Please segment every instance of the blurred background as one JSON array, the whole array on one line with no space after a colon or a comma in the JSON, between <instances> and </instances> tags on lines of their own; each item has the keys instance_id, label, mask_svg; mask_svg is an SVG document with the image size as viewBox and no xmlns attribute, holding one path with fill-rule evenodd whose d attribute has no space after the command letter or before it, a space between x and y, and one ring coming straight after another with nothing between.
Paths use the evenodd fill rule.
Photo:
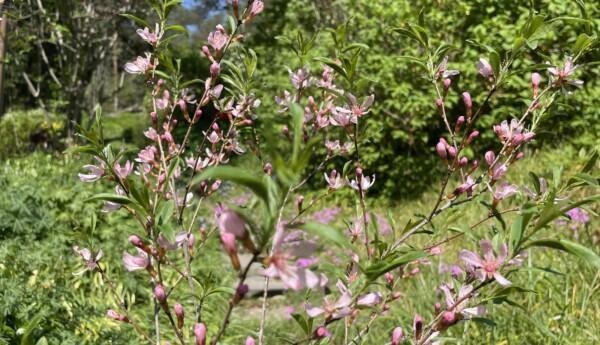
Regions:
<instances>
[{"instance_id":1,"label":"blurred background","mask_svg":"<svg viewBox=\"0 0 600 345\"><path fill-rule=\"evenodd\" d=\"M119 214L93 219L99 207L83 201L106 187L79 183L77 173L86 160L66 150L77 141L76 128L88 126L98 105L105 115L105 135L116 146L133 152L147 143L142 133L149 125L148 93L140 79L125 73L122 65L147 51L146 43L138 38L134 21L118 14L127 13L153 21L153 14L144 0L6 0L0 2L0 294L0 344L90 344L136 344L130 333L105 320L103 315L112 302L103 295L106 285L98 277L74 278L75 260L70 247L85 240L104 249L107 264L117 267L129 232L135 225ZM506 88L491 102L479 124L481 136L470 155L495 145L491 125L518 115L531 97L530 79L531 67L548 62L562 63L580 34L596 37L600 29L600 4L596 1L535 0L527 1L457 0L267 0L265 10L244 33L244 45L258 53L256 96L262 100L257 124L265 133L278 131L281 121L273 97L290 88L287 69L307 68L317 76L323 69L312 57L331 55L333 47L330 32L347 23L346 40L369 46L360 59L359 95L375 94L375 103L362 138L362 154L369 172L378 176L372 194L374 204L392 207L393 212L416 213L431 200L442 168L433 149L444 130L434 105L434 93L418 66L402 57L420 54L415 44L391 32L391 28L416 20L421 12L433 45L446 42L454 48L448 52L451 68L462 71L450 90L449 116L457 117L463 110L459 94L469 90L477 104L482 102L487 90L475 67L483 44L505 51L510 49L516 33L533 10L551 19L561 17L539 32L538 49L529 51L518 62ZM495 328L477 327L463 344L587 344L600 343L599 274L583 265L572 271L563 258L545 257L542 261L559 273L528 277L530 284L542 286L549 294L528 296L524 302L530 313L501 312ZM536 162L524 163L542 177L561 167L565 172L576 170L591 151L600 147L600 65L600 51L596 49L582 59L578 78L584 80L584 87L573 94L561 96L527 150L527 156L538 155ZM199 50L216 24L227 22L227 3L219 0L186 0L171 16L172 23L184 25L188 32L172 40L184 79L206 79L209 66ZM299 37L314 38L313 49L300 58L290 50L289 40ZM578 238L597 249L597 224L585 224L577 233ZM139 289L135 280L124 278L118 287L135 303L147 303L134 298ZM210 279L224 267L211 264L205 278ZM241 343L242 329L225 344ZM569 226L557 225L557 230L575 236ZM514 172L515 181L526 181L527 175ZM206 250L218 250L216 242ZM371 344L384 343L373 338Z\"/></svg>"}]
</instances>

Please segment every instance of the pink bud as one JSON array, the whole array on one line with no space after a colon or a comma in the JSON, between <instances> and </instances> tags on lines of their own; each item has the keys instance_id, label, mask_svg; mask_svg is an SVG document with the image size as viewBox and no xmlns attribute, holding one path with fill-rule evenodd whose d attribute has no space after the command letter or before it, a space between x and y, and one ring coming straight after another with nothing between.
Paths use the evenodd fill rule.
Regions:
<instances>
[{"instance_id":1,"label":"pink bud","mask_svg":"<svg viewBox=\"0 0 600 345\"><path fill-rule=\"evenodd\" d=\"M451 158L454 158L455 157L457 153L457 149L453 146L450 146L447 148L448 154Z\"/></svg>"},{"instance_id":2,"label":"pink bud","mask_svg":"<svg viewBox=\"0 0 600 345\"><path fill-rule=\"evenodd\" d=\"M246 345L255 345L255 340L251 337L249 337L251 336L247 337L245 344Z\"/></svg>"},{"instance_id":3,"label":"pink bud","mask_svg":"<svg viewBox=\"0 0 600 345\"><path fill-rule=\"evenodd\" d=\"M363 177L363 172L362 168L358 167L357 167L355 171L356 175L356 176L360 178L362 175Z\"/></svg>"},{"instance_id":4,"label":"pink bud","mask_svg":"<svg viewBox=\"0 0 600 345\"><path fill-rule=\"evenodd\" d=\"M472 101L471 95L467 92L463 92L462 97L463 97L463 101L465 105L467 111L467 115L469 115L470 116L472 109L473 104Z\"/></svg>"},{"instance_id":5,"label":"pink bud","mask_svg":"<svg viewBox=\"0 0 600 345\"><path fill-rule=\"evenodd\" d=\"M314 337L318 339L330 336L331 334L328 329L324 326L321 326L317 328L314 333Z\"/></svg>"},{"instance_id":6,"label":"pink bud","mask_svg":"<svg viewBox=\"0 0 600 345\"><path fill-rule=\"evenodd\" d=\"M248 292L249 290L249 286L246 284L242 284L238 286L236 290L236 294L240 297L240 299L244 297Z\"/></svg>"},{"instance_id":7,"label":"pink bud","mask_svg":"<svg viewBox=\"0 0 600 345\"><path fill-rule=\"evenodd\" d=\"M187 104L185 100L181 99L178 101L178 105L182 112L185 113L187 112Z\"/></svg>"},{"instance_id":8,"label":"pink bud","mask_svg":"<svg viewBox=\"0 0 600 345\"><path fill-rule=\"evenodd\" d=\"M541 76L539 73L535 72L533 74L532 72L531 79L532 85L534 88L538 88L541 82Z\"/></svg>"},{"instance_id":9,"label":"pink bud","mask_svg":"<svg viewBox=\"0 0 600 345\"><path fill-rule=\"evenodd\" d=\"M183 326L184 322L184 310L182 305L178 303L174 305L174 310L177 320L178 323L178 327L180 330Z\"/></svg>"},{"instance_id":10,"label":"pink bud","mask_svg":"<svg viewBox=\"0 0 600 345\"><path fill-rule=\"evenodd\" d=\"M403 329L400 327L395 327L392 333L391 344L392 345L400 345L400 344L404 337Z\"/></svg>"},{"instance_id":11,"label":"pink bud","mask_svg":"<svg viewBox=\"0 0 600 345\"><path fill-rule=\"evenodd\" d=\"M445 326L449 326L454 324L457 320L456 315L454 312L450 311L444 311L442 315L442 322Z\"/></svg>"},{"instance_id":12,"label":"pink bud","mask_svg":"<svg viewBox=\"0 0 600 345\"><path fill-rule=\"evenodd\" d=\"M157 113L153 111L153 112L150 113L150 115L152 122L156 124L158 120L158 118Z\"/></svg>"},{"instance_id":13,"label":"pink bud","mask_svg":"<svg viewBox=\"0 0 600 345\"><path fill-rule=\"evenodd\" d=\"M465 118L464 116L460 116L457 120L455 127L455 131L458 131L462 126L465 122Z\"/></svg>"},{"instance_id":14,"label":"pink bud","mask_svg":"<svg viewBox=\"0 0 600 345\"><path fill-rule=\"evenodd\" d=\"M154 295L157 301L162 305L166 304L167 299L167 295L165 290L163 286L161 284L157 284L154 289Z\"/></svg>"},{"instance_id":15,"label":"pink bud","mask_svg":"<svg viewBox=\"0 0 600 345\"><path fill-rule=\"evenodd\" d=\"M198 107L195 112L194 115L194 122L198 121L201 117L203 112L202 111L200 108L201 107Z\"/></svg>"},{"instance_id":16,"label":"pink bud","mask_svg":"<svg viewBox=\"0 0 600 345\"><path fill-rule=\"evenodd\" d=\"M518 152L515 158L518 160L522 159L524 157L524 153L523 152L519 152L519 154Z\"/></svg>"},{"instance_id":17,"label":"pink bud","mask_svg":"<svg viewBox=\"0 0 600 345\"><path fill-rule=\"evenodd\" d=\"M488 165L488 166L492 166L493 162L494 163L496 156L495 158L495 153L492 151L487 151L485 154L485 160Z\"/></svg>"},{"instance_id":18,"label":"pink bud","mask_svg":"<svg viewBox=\"0 0 600 345\"><path fill-rule=\"evenodd\" d=\"M114 320L123 322L128 323L129 321L129 320L126 316L122 315L115 311L111 309L110 308L107 312L107 317Z\"/></svg>"},{"instance_id":19,"label":"pink bud","mask_svg":"<svg viewBox=\"0 0 600 345\"><path fill-rule=\"evenodd\" d=\"M384 276L385 279L387 283L391 285L393 284L395 279L393 274L390 272L386 272Z\"/></svg>"},{"instance_id":20,"label":"pink bud","mask_svg":"<svg viewBox=\"0 0 600 345\"><path fill-rule=\"evenodd\" d=\"M141 248L145 247L144 246L143 240L138 236L136 235L130 235L128 239L130 243L136 247Z\"/></svg>"},{"instance_id":21,"label":"pink bud","mask_svg":"<svg viewBox=\"0 0 600 345\"><path fill-rule=\"evenodd\" d=\"M467 140L468 143L473 142L471 141L475 139L475 138L479 136L479 132L477 131L473 131L469 136Z\"/></svg>"},{"instance_id":22,"label":"pink bud","mask_svg":"<svg viewBox=\"0 0 600 345\"><path fill-rule=\"evenodd\" d=\"M448 159L447 158L447 154L446 145L440 141L439 141L436 146L436 149L438 156L444 160Z\"/></svg>"},{"instance_id":23,"label":"pink bud","mask_svg":"<svg viewBox=\"0 0 600 345\"><path fill-rule=\"evenodd\" d=\"M444 78L443 84L444 90L447 91L450 87L452 82L450 78L446 78L445 80Z\"/></svg>"},{"instance_id":24,"label":"pink bud","mask_svg":"<svg viewBox=\"0 0 600 345\"><path fill-rule=\"evenodd\" d=\"M195 345L205 345L206 341L206 326L202 323L196 323L194 327L195 343Z\"/></svg>"},{"instance_id":25,"label":"pink bud","mask_svg":"<svg viewBox=\"0 0 600 345\"><path fill-rule=\"evenodd\" d=\"M441 310L441 304L439 303L435 303L434 306L434 315L436 315L436 316L440 314Z\"/></svg>"},{"instance_id":26,"label":"pink bud","mask_svg":"<svg viewBox=\"0 0 600 345\"><path fill-rule=\"evenodd\" d=\"M423 327L423 318L419 315L415 315L413 322L413 331L415 340L417 340L417 341L421 338Z\"/></svg>"},{"instance_id":27,"label":"pink bud","mask_svg":"<svg viewBox=\"0 0 600 345\"><path fill-rule=\"evenodd\" d=\"M208 58L212 60L212 56L208 47L205 45L206 46L202 46L202 51L204 55Z\"/></svg>"},{"instance_id":28,"label":"pink bud","mask_svg":"<svg viewBox=\"0 0 600 345\"><path fill-rule=\"evenodd\" d=\"M443 106L443 99L439 98L437 99L436 100L436 105L438 108L442 108Z\"/></svg>"},{"instance_id":29,"label":"pink bud","mask_svg":"<svg viewBox=\"0 0 600 345\"><path fill-rule=\"evenodd\" d=\"M210 67L210 72L212 77L215 78L219 75L221 68L220 69L220 64L216 62L213 62Z\"/></svg>"}]
</instances>

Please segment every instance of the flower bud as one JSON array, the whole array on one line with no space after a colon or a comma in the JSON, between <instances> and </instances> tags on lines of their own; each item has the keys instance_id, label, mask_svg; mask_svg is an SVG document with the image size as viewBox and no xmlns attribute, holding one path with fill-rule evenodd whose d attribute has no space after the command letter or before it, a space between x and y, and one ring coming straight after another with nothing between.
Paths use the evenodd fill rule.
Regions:
<instances>
[{"instance_id":1,"label":"flower bud","mask_svg":"<svg viewBox=\"0 0 600 345\"><path fill-rule=\"evenodd\" d=\"M496 158L496 157L494 152L490 150L485 153L485 160L488 165L489 166L491 167L494 162Z\"/></svg>"},{"instance_id":2,"label":"flower bud","mask_svg":"<svg viewBox=\"0 0 600 345\"><path fill-rule=\"evenodd\" d=\"M453 146L449 146L447 149L447 150L449 157L453 158L455 157L457 153L457 149Z\"/></svg>"},{"instance_id":3,"label":"flower bud","mask_svg":"<svg viewBox=\"0 0 600 345\"><path fill-rule=\"evenodd\" d=\"M515 157L516 160L519 160L523 158L524 157L524 153L522 152L518 152L516 156Z\"/></svg>"},{"instance_id":4,"label":"flower bud","mask_svg":"<svg viewBox=\"0 0 600 345\"><path fill-rule=\"evenodd\" d=\"M404 337L403 329L400 327L395 327L392 333L391 342L391 344L389 345L400 345L400 344Z\"/></svg>"},{"instance_id":5,"label":"flower bud","mask_svg":"<svg viewBox=\"0 0 600 345\"><path fill-rule=\"evenodd\" d=\"M107 317L114 320L123 322L128 323L129 321L129 320L126 316L122 315L115 311L111 309L110 308L107 312Z\"/></svg>"},{"instance_id":6,"label":"flower bud","mask_svg":"<svg viewBox=\"0 0 600 345\"><path fill-rule=\"evenodd\" d=\"M166 292L164 288L161 284L157 284L154 289L154 295L156 299L161 305L165 305L167 301L167 296Z\"/></svg>"},{"instance_id":7,"label":"flower bud","mask_svg":"<svg viewBox=\"0 0 600 345\"><path fill-rule=\"evenodd\" d=\"M447 78L443 80L443 84L444 90L447 92L448 91L450 87L452 82L450 78Z\"/></svg>"},{"instance_id":8,"label":"flower bud","mask_svg":"<svg viewBox=\"0 0 600 345\"><path fill-rule=\"evenodd\" d=\"M210 72L212 77L215 78L219 75L221 69L220 64L215 61L215 62L212 63L210 67Z\"/></svg>"},{"instance_id":9,"label":"flower bud","mask_svg":"<svg viewBox=\"0 0 600 345\"><path fill-rule=\"evenodd\" d=\"M314 333L313 336L315 339L319 339L327 337L331 335L330 331L324 326L321 326L317 328Z\"/></svg>"},{"instance_id":10,"label":"flower bud","mask_svg":"<svg viewBox=\"0 0 600 345\"><path fill-rule=\"evenodd\" d=\"M440 109L444 106L443 105L444 102L442 98L440 98L436 99L436 102L435 102L438 109Z\"/></svg>"},{"instance_id":11,"label":"flower bud","mask_svg":"<svg viewBox=\"0 0 600 345\"><path fill-rule=\"evenodd\" d=\"M398 298L402 297L402 293L398 291L396 291L392 293L392 299L395 300L400 299Z\"/></svg>"},{"instance_id":12,"label":"flower bud","mask_svg":"<svg viewBox=\"0 0 600 345\"><path fill-rule=\"evenodd\" d=\"M532 72L531 79L532 85L534 89L538 89L541 82L541 76L539 73L535 72L533 74Z\"/></svg>"},{"instance_id":13,"label":"flower bud","mask_svg":"<svg viewBox=\"0 0 600 345\"><path fill-rule=\"evenodd\" d=\"M436 146L436 151L438 155L442 160L446 160L447 158L447 154L446 145L445 145L440 141L439 141Z\"/></svg>"},{"instance_id":14,"label":"flower bud","mask_svg":"<svg viewBox=\"0 0 600 345\"><path fill-rule=\"evenodd\" d=\"M472 111L472 107L473 105L471 95L467 92L463 92L462 97L463 97L463 101L465 105L467 116L469 118L470 118Z\"/></svg>"},{"instance_id":15,"label":"flower bud","mask_svg":"<svg viewBox=\"0 0 600 345\"><path fill-rule=\"evenodd\" d=\"M131 244L138 248L143 249L145 246L142 239L139 236L135 235L131 235L128 239Z\"/></svg>"},{"instance_id":16,"label":"flower bud","mask_svg":"<svg viewBox=\"0 0 600 345\"><path fill-rule=\"evenodd\" d=\"M475 138L479 136L479 132L477 131L473 131L469 136L467 139L467 143L471 143Z\"/></svg>"},{"instance_id":17,"label":"flower bud","mask_svg":"<svg viewBox=\"0 0 600 345\"><path fill-rule=\"evenodd\" d=\"M150 115L152 123L156 124L158 122L158 118L157 113L153 111L153 112L150 113Z\"/></svg>"},{"instance_id":18,"label":"flower bud","mask_svg":"<svg viewBox=\"0 0 600 345\"><path fill-rule=\"evenodd\" d=\"M205 345L206 343L206 326L202 323L196 323L194 327L195 343L195 345Z\"/></svg>"},{"instance_id":19,"label":"flower bud","mask_svg":"<svg viewBox=\"0 0 600 345\"><path fill-rule=\"evenodd\" d=\"M177 320L177 326L179 329L183 328L184 322L184 310L182 305L178 303L174 305L174 310Z\"/></svg>"},{"instance_id":20,"label":"flower bud","mask_svg":"<svg viewBox=\"0 0 600 345\"><path fill-rule=\"evenodd\" d=\"M434 306L434 315L436 316L440 314L441 310L441 304L439 303L435 303Z\"/></svg>"},{"instance_id":21,"label":"flower bud","mask_svg":"<svg viewBox=\"0 0 600 345\"><path fill-rule=\"evenodd\" d=\"M209 49L205 44L203 47L202 45L202 51L203 53L208 59L212 61L213 59Z\"/></svg>"},{"instance_id":22,"label":"flower bud","mask_svg":"<svg viewBox=\"0 0 600 345\"><path fill-rule=\"evenodd\" d=\"M390 272L386 272L384 276L385 279L388 284L391 285L393 284L395 279L393 274Z\"/></svg>"},{"instance_id":23,"label":"flower bud","mask_svg":"<svg viewBox=\"0 0 600 345\"><path fill-rule=\"evenodd\" d=\"M196 122L201 118L203 112L202 111L200 107L197 107L196 112L195 110L193 121Z\"/></svg>"},{"instance_id":24,"label":"flower bud","mask_svg":"<svg viewBox=\"0 0 600 345\"><path fill-rule=\"evenodd\" d=\"M245 345L255 345L255 341L252 337L248 336L246 340Z\"/></svg>"},{"instance_id":25,"label":"flower bud","mask_svg":"<svg viewBox=\"0 0 600 345\"><path fill-rule=\"evenodd\" d=\"M357 177L359 177L359 178L363 176L363 172L362 168L358 167L357 167L355 171Z\"/></svg>"},{"instance_id":26,"label":"flower bud","mask_svg":"<svg viewBox=\"0 0 600 345\"><path fill-rule=\"evenodd\" d=\"M301 213L304 200L304 196L300 195L299 195L296 200L296 203L297 207L299 213L300 211Z\"/></svg>"},{"instance_id":27,"label":"flower bud","mask_svg":"<svg viewBox=\"0 0 600 345\"><path fill-rule=\"evenodd\" d=\"M270 176L272 175L272 171L273 167L272 167L271 163L268 162L264 164L263 170L266 174Z\"/></svg>"},{"instance_id":28,"label":"flower bud","mask_svg":"<svg viewBox=\"0 0 600 345\"><path fill-rule=\"evenodd\" d=\"M465 121L465 117L464 116L460 116L457 120L455 127L455 132L459 131L462 126L463 125Z\"/></svg>"},{"instance_id":29,"label":"flower bud","mask_svg":"<svg viewBox=\"0 0 600 345\"><path fill-rule=\"evenodd\" d=\"M423 327L423 320L421 316L419 315L415 315L413 322L413 327L414 337L416 341L419 341L422 335Z\"/></svg>"}]
</instances>

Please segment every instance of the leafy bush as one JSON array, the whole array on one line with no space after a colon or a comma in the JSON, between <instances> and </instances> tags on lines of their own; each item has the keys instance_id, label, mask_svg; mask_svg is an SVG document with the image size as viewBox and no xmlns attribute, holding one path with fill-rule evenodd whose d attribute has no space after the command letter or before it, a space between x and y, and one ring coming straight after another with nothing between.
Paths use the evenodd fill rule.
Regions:
<instances>
[{"instance_id":1,"label":"leafy bush","mask_svg":"<svg viewBox=\"0 0 600 345\"><path fill-rule=\"evenodd\" d=\"M32 151L37 148L45 149L48 148L59 148L59 139L64 133L64 117L38 109L39 110L21 111L13 111L9 112L0 118L0 159L5 159L23 153Z\"/></svg>"}]
</instances>

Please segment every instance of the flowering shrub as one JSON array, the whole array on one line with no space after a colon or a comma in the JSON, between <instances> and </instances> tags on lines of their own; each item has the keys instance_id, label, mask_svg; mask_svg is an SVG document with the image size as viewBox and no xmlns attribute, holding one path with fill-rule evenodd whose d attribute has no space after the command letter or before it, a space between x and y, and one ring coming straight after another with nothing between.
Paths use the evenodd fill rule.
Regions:
<instances>
[{"instance_id":1,"label":"flowering shrub","mask_svg":"<svg viewBox=\"0 0 600 345\"><path fill-rule=\"evenodd\" d=\"M592 251L575 242L554 238L544 230L556 219L582 219L572 211L598 200L598 195L575 201L563 196L576 189L598 186L598 179L589 175L598 155L593 156L580 173L563 183L559 177L550 187L533 174L534 190L519 198L522 207L507 208L507 201L524 189L506 180L506 174L525 157L523 148L535 138L536 130L552 107L557 94L574 92L582 83L576 79L577 59L590 48L592 41L581 42L562 63L537 66L531 76L531 94L524 109L515 109L511 117L488 129L478 127L478 120L485 115L489 101L503 89L516 57L528 46L534 47L535 34L544 17L534 16L527 22L515 40L512 49L502 54L491 47L481 47L486 52L474 65L482 79L482 89L462 92L464 115L451 119L446 112L451 86L460 75L446 55L449 46L432 47L424 28L413 23L394 30L419 45L423 55L409 58L421 69L437 97L432 100L446 131L434 147L444 169L436 201L422 216L400 226L370 208L369 191L379 180L362 161L359 139L377 95L354 95L360 56L369 50L363 45L335 39L334 56L317 58L323 68L315 75L305 66L289 69L290 89L273 96L284 120L276 149L268 146L260 132L260 101L254 76L259 59L252 50L240 47L244 36L241 30L263 11L263 0L250 0L244 7L234 0L228 29L218 24L201 50L211 65L200 98L190 88L198 80L182 81L168 41L182 28L166 24L170 11L179 1L153 1L159 22L152 26L143 19L131 17L143 26L136 32L153 50L124 65L126 72L140 76L152 94L151 126L144 132L149 144L138 152L133 161L104 143L100 113L93 129L80 131L87 144L79 150L93 155L93 164L85 165L79 176L83 182L106 181L116 193L95 195L91 200L103 200L103 212L126 212L139 223L139 232L127 235L131 249L121 255L124 269L144 278L154 301L154 315L145 319L131 313L134 306L122 303L107 311L108 318L132 327L146 342L158 344L165 339L173 343L221 344L236 306L249 294L247 280L251 265L261 264L264 283L260 323L256 334L249 334L245 344L265 343L268 287L271 282L279 280L286 289L315 291L292 316L305 333L291 343L359 343L379 317L388 313L402 296L402 283L418 275L422 267L460 238L463 247L449 269L450 277L439 288L445 303L435 303L432 316L411 315L412 325L400 324L390 332L390 343L437 344L445 331L462 321L485 321L487 303L508 302L507 295L525 291L510 282L518 274L528 248L545 247L564 250L600 267L600 258ZM203 247L216 236L238 280L234 288L211 285L197 278L194 261L220 259L203 257ZM478 200L488 212L468 230L458 228L429 230L438 216ZM109 270L102 263L102 248L75 248L85 270L100 274L115 295ZM227 294L229 301L220 322L212 324L203 303L214 294ZM345 192L351 194L356 213L339 226L334 220L352 212L327 203L333 194ZM480 153L472 145L485 129L497 135L497 146ZM197 144L190 139L204 113L212 107L217 111ZM250 191L253 197L230 201L222 196L228 183ZM495 220L503 227L479 239L471 232ZM300 38L290 46L301 56L316 43ZM247 168L227 164L238 155L250 156ZM323 191L306 194L310 180L322 181ZM335 285L337 290L320 300L313 297ZM485 94L484 102L477 105L470 94L475 92ZM511 226L507 226L503 214L516 213ZM314 153L323 147L327 155L316 161ZM430 236L425 244L418 240L422 234ZM243 251L251 257L246 262L239 257ZM175 135L177 128L183 128L182 136ZM320 249L331 255L319 255ZM333 265L339 269L321 269Z\"/></svg>"}]
</instances>

